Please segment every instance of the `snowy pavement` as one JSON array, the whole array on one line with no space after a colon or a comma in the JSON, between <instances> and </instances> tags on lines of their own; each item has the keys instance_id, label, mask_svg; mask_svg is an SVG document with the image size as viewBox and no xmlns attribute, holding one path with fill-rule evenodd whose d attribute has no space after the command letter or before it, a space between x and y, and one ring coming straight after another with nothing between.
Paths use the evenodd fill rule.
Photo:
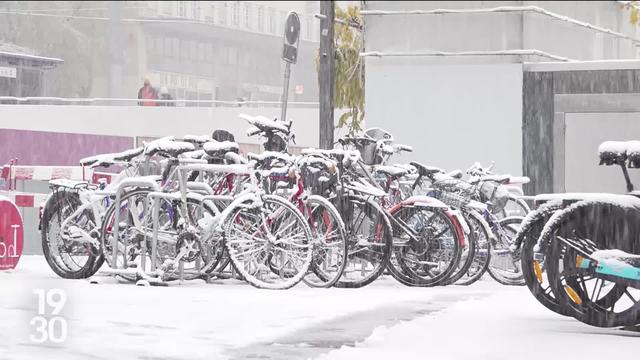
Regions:
<instances>
[{"instance_id":1,"label":"snowy pavement","mask_svg":"<svg viewBox=\"0 0 640 360\"><path fill-rule=\"evenodd\" d=\"M392 278L384 278L363 289L311 289L302 284L288 291L259 290L236 281L228 281L212 284L193 282L167 287L139 287L111 282L91 284L83 280L63 280L53 274L41 256L26 256L14 272L0 272L0 359L242 359L249 358L272 359L394 359L530 359L571 357L640 356L640 333L590 327L550 312L535 301L526 288L502 286L488 279L468 287L410 288L397 284ZM31 321L40 311L34 289L57 289L66 292L67 301L60 314L68 323L68 335L62 343L47 342L40 344L33 341L37 325ZM45 308L46 318L52 319L51 308Z\"/></svg>"}]
</instances>

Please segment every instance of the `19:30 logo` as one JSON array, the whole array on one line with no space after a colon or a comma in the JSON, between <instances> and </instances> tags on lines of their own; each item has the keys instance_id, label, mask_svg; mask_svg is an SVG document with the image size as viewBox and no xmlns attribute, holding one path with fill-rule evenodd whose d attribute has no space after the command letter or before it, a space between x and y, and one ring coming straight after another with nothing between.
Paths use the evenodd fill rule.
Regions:
<instances>
[{"instance_id":1,"label":"19:30 logo","mask_svg":"<svg viewBox=\"0 0 640 360\"><path fill-rule=\"evenodd\" d=\"M36 289L32 291L38 297L38 316L33 317L30 322L33 332L30 337L31 342L42 343L48 342L57 343L61 343L65 341L68 335L68 325L66 319L60 315L67 301L67 295L62 289L53 289L45 291L44 289Z\"/></svg>"}]
</instances>

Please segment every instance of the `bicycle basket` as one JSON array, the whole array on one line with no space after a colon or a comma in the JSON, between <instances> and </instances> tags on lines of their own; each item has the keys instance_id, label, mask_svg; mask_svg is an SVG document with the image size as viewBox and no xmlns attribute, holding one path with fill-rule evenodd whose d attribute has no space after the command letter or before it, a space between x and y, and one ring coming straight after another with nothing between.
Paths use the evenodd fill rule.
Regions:
<instances>
[{"instance_id":1,"label":"bicycle basket","mask_svg":"<svg viewBox=\"0 0 640 360\"><path fill-rule=\"evenodd\" d=\"M450 206L459 208L464 206L470 202L475 192L475 187L472 185L460 179L445 179L437 181L432 184L433 188L437 189L435 197Z\"/></svg>"},{"instance_id":2,"label":"bicycle basket","mask_svg":"<svg viewBox=\"0 0 640 360\"><path fill-rule=\"evenodd\" d=\"M386 144L389 144L393 142L393 136L387 131L380 128L373 128L367 129L364 133L364 137L368 138L376 141L374 142L368 143L365 145L358 146L358 151L360 152L363 162L368 165L378 165L382 163L383 157L378 152L378 145L381 141Z\"/></svg>"},{"instance_id":3,"label":"bicycle basket","mask_svg":"<svg viewBox=\"0 0 640 360\"><path fill-rule=\"evenodd\" d=\"M481 184L479 190L481 202L490 202L492 206L491 207L493 213L497 213L502 211L505 207L509 199L509 191L505 187L490 181L486 181Z\"/></svg>"},{"instance_id":4,"label":"bicycle basket","mask_svg":"<svg viewBox=\"0 0 640 360\"><path fill-rule=\"evenodd\" d=\"M429 193L430 196L436 199L441 201L448 206L454 208L462 208L470 202L470 197L464 196L454 192L438 191L434 191Z\"/></svg>"}]
</instances>

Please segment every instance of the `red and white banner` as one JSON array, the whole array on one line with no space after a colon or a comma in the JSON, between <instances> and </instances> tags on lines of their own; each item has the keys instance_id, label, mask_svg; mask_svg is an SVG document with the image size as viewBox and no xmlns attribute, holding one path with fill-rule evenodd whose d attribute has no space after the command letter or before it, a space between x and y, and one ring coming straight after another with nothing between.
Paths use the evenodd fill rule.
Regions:
<instances>
[{"instance_id":1,"label":"red and white banner","mask_svg":"<svg viewBox=\"0 0 640 360\"><path fill-rule=\"evenodd\" d=\"M18 207L39 207L47 198L48 194L36 193L27 193L11 191L0 191L0 197L4 197L11 201Z\"/></svg>"},{"instance_id":2,"label":"red and white banner","mask_svg":"<svg viewBox=\"0 0 640 360\"><path fill-rule=\"evenodd\" d=\"M0 196L0 270L14 269L17 265L22 253L24 236L23 231L23 224L21 216L15 204L7 198Z\"/></svg>"},{"instance_id":3,"label":"red and white banner","mask_svg":"<svg viewBox=\"0 0 640 360\"><path fill-rule=\"evenodd\" d=\"M5 165L2 170L2 177L6 180L40 180L45 181L63 178L73 180L91 180L93 175L93 169L88 168L84 168L80 166L34 166L12 165Z\"/></svg>"}]
</instances>

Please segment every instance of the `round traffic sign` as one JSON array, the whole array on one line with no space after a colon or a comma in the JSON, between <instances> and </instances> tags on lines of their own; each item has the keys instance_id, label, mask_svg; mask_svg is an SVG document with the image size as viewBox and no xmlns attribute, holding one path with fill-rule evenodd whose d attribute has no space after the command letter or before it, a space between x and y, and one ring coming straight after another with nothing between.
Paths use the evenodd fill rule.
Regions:
<instances>
[{"instance_id":1,"label":"round traffic sign","mask_svg":"<svg viewBox=\"0 0 640 360\"><path fill-rule=\"evenodd\" d=\"M17 265L23 250L23 224L21 216L15 204L7 198L0 197L0 270L14 269Z\"/></svg>"}]
</instances>

